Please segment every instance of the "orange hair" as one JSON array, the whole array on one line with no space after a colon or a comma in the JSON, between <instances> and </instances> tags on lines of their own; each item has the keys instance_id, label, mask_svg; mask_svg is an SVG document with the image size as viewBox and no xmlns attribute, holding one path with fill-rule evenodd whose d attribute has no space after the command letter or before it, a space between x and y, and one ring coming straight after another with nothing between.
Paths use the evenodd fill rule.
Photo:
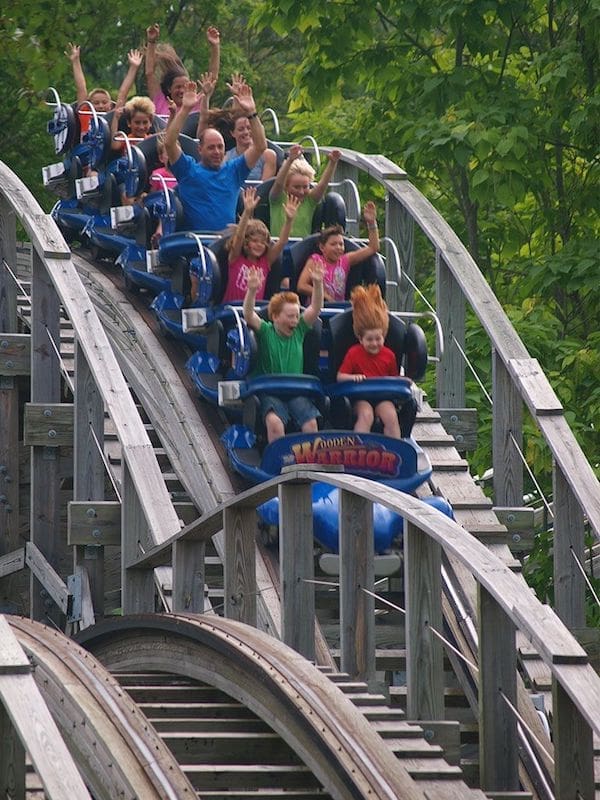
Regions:
<instances>
[{"instance_id":1,"label":"orange hair","mask_svg":"<svg viewBox=\"0 0 600 800\"><path fill-rule=\"evenodd\" d=\"M358 285L352 291L350 299L352 304L353 314L353 329L357 338L361 338L367 330L379 329L383 331L384 338L387 334L389 325L388 307L383 298L378 284L370 284L366 286Z\"/></svg>"},{"instance_id":2,"label":"orange hair","mask_svg":"<svg viewBox=\"0 0 600 800\"><path fill-rule=\"evenodd\" d=\"M280 313L286 303L292 303L300 306L300 298L295 292L284 291L273 295L270 300L268 306L268 315L271 320Z\"/></svg>"}]
</instances>

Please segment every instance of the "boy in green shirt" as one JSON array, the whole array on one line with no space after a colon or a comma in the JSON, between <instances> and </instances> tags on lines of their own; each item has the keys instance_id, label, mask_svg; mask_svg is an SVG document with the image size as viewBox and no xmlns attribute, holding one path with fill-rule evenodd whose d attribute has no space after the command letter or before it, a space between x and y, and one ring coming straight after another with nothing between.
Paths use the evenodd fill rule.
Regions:
<instances>
[{"instance_id":1,"label":"boy in green shirt","mask_svg":"<svg viewBox=\"0 0 600 800\"><path fill-rule=\"evenodd\" d=\"M268 311L270 321L262 320L255 311L256 294L261 284L261 273L254 268L249 271L247 289L243 304L244 320L256 334L258 345L258 364L254 374L300 374L304 373L303 354L303 343L305 335L318 317L323 305L323 269L318 265L312 272L313 287L311 303L302 313L298 295L291 292L281 292L273 296L269 302ZM263 395L261 399L261 409L264 419L269 443L285 435L285 426L291 417L304 433L318 431L317 419L320 415L317 409L309 399L302 396L286 399L273 395Z\"/></svg>"}]
</instances>

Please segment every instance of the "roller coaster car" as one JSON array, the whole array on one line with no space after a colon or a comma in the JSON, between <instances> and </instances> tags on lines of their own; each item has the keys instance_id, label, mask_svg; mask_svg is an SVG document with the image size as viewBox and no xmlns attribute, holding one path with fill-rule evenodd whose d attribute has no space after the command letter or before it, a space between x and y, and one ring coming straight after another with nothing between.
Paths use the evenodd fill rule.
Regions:
<instances>
[{"instance_id":1,"label":"roller coaster car","mask_svg":"<svg viewBox=\"0 0 600 800\"><path fill-rule=\"evenodd\" d=\"M222 436L233 469L253 483L273 477L284 467L299 464L308 464L343 467L345 472L370 478L402 491L412 493L431 475L431 467L426 455L410 436L417 409L411 378L423 378L427 361L426 339L418 325L407 325L401 320L390 314L390 329L385 343L396 352L399 370L403 364L407 377L370 379L360 383L332 383L324 388L315 376L319 374L319 352L322 342L321 332L316 328L307 348L305 339L305 370L313 375L265 375L236 384L220 384L221 397L234 398L243 404L243 424L233 424ZM322 412L323 429L309 434L290 430L281 438L268 445L259 411L262 394L275 394L283 397L308 396ZM404 439L394 439L377 432L357 433L352 430L352 402L357 399L380 400L391 400L397 404ZM321 547L333 554L339 552L337 516L338 490L323 484L314 484L313 489L314 534ZM374 509L375 553L388 555L377 568L379 574L397 569L401 563L397 553L389 557L389 553L397 545L402 532L402 518L376 503ZM330 319L331 341L329 370L333 381L346 350L356 341L352 329L352 311L340 312ZM269 529L278 525L278 500L274 499L262 505L258 510L262 525ZM451 508L439 497L424 500L451 516ZM322 566L332 570L331 557L325 555Z\"/></svg>"}]
</instances>

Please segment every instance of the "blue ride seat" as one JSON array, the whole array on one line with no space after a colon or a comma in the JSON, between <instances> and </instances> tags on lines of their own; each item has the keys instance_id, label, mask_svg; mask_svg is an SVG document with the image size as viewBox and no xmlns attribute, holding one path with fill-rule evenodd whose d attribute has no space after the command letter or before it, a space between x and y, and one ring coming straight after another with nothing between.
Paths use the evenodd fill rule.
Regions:
<instances>
[{"instance_id":1,"label":"blue ride seat","mask_svg":"<svg viewBox=\"0 0 600 800\"><path fill-rule=\"evenodd\" d=\"M416 418L417 404L410 388L410 382L406 379L419 380L424 376L427 364L427 346L423 330L413 322L407 325L397 317L389 314L389 328L384 344L394 352L399 373L403 368L405 377L382 379L368 379L360 383L346 382L336 383L337 373L349 348L358 341L353 330L352 308L329 319L330 344L329 349L329 378L331 385L331 416L334 427L352 429L354 422L351 402L363 398L371 402L387 399L395 400L398 410L401 434L404 438L409 437Z\"/></svg>"},{"instance_id":2,"label":"blue ride seat","mask_svg":"<svg viewBox=\"0 0 600 800\"><path fill-rule=\"evenodd\" d=\"M349 301L351 292L354 287L361 284L366 285L375 283L379 285L383 297L385 298L386 282L385 268L382 257L378 253L371 256L351 269L348 274L345 292L345 300ZM316 233L290 246L289 252L291 263L290 289L297 292L297 283L301 272L310 256L314 253L320 252L318 242L320 234ZM352 239L344 236L345 253L359 249L360 245Z\"/></svg>"}]
</instances>

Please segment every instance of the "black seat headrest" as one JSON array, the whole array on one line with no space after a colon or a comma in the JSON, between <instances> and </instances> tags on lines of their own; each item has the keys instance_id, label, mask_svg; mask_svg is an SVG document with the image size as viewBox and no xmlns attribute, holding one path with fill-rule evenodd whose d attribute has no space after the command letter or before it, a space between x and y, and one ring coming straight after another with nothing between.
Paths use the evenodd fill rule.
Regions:
<instances>
[{"instance_id":1,"label":"black seat headrest","mask_svg":"<svg viewBox=\"0 0 600 800\"><path fill-rule=\"evenodd\" d=\"M348 310L334 316L329 320L330 337L331 337L328 360L329 372L329 378L331 382L335 382L339 368L349 348L358 342L353 330L353 315L352 308ZM399 372L401 368L406 346L406 326L402 320L390 314L388 331L384 344L394 352Z\"/></svg>"}]
</instances>

